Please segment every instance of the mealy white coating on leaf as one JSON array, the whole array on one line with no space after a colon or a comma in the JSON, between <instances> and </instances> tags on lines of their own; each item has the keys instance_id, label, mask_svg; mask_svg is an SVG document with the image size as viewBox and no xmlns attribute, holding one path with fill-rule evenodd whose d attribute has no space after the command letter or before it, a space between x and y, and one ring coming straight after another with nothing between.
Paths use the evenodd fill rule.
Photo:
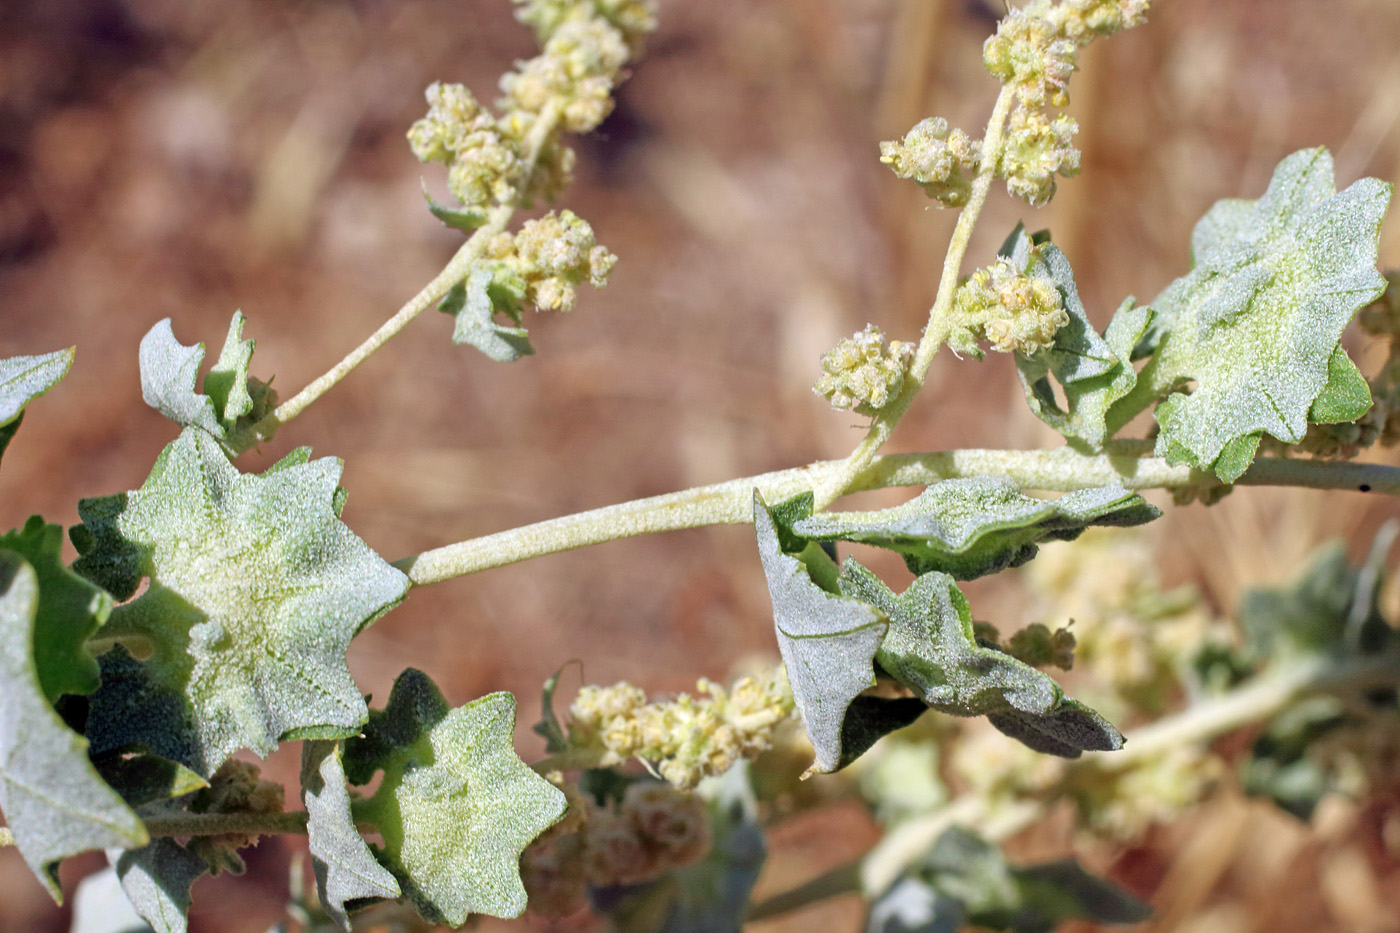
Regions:
<instances>
[{"instance_id":1,"label":"mealy white coating on leaf","mask_svg":"<svg viewBox=\"0 0 1400 933\"><path fill-rule=\"evenodd\" d=\"M362 738L349 741L346 756L356 759L356 773L382 767L384 779L362 815L375 823L385 843L380 858L399 880L404 896L426 918L459 927L472 913L515 918L526 908L526 894L519 872L519 859L526 845L559 819L566 809L564 794L522 762L513 748L515 701L508 693L496 693L451 709L426 674L410 669L398 677L384 712L374 714Z\"/></svg>"},{"instance_id":2,"label":"mealy white coating on leaf","mask_svg":"<svg viewBox=\"0 0 1400 933\"><path fill-rule=\"evenodd\" d=\"M850 702L876 682L872 661L888 626L884 616L864 603L827 592L814 583L800 560L782 552L773 518L761 497L754 491L754 521L759 552L772 601L777 638L794 697L815 752L814 772L836 771L842 760L841 730Z\"/></svg>"},{"instance_id":3,"label":"mealy white coating on leaf","mask_svg":"<svg viewBox=\"0 0 1400 933\"><path fill-rule=\"evenodd\" d=\"M891 548L903 553L913 571L942 570L960 579L970 579L1023 563L1036 553L1036 541L1072 538L1089 525L1134 525L1153 519L1161 513L1138 495L1115 485L1074 491L1052 500L1026 497L1014 482L1002 476L982 476L946 480L928 487L916 499L889 509L865 512L826 513L794 522L794 532L814 539L851 541Z\"/></svg>"},{"instance_id":4,"label":"mealy white coating on leaf","mask_svg":"<svg viewBox=\"0 0 1400 933\"><path fill-rule=\"evenodd\" d=\"M123 851L112 849L107 852L108 858L132 904L156 933L186 933L188 910L191 902L190 888L194 881L209 871L204 860L170 838L161 838L140 849Z\"/></svg>"},{"instance_id":5,"label":"mealy white coating on leaf","mask_svg":"<svg viewBox=\"0 0 1400 933\"><path fill-rule=\"evenodd\" d=\"M212 435L189 427L161 453L143 488L122 496L80 502L79 512L94 543L73 567L124 599L144 576L150 579L145 593L113 611L112 631L143 635L156 651L146 664L152 679L186 698L202 760L181 762L207 776L240 747L265 755L287 734L352 735L366 719L366 706L346 667L345 653L354 634L403 597L408 582L338 520L332 507L342 464L333 459L285 461L262 475L238 473ZM185 728L183 723L151 722L153 731Z\"/></svg>"},{"instance_id":6,"label":"mealy white coating on leaf","mask_svg":"<svg viewBox=\"0 0 1400 933\"><path fill-rule=\"evenodd\" d=\"M20 414L28 403L53 388L66 374L74 358L73 347L42 355L13 357L0 360L0 425L7 424Z\"/></svg>"},{"instance_id":7,"label":"mealy white coating on leaf","mask_svg":"<svg viewBox=\"0 0 1400 933\"><path fill-rule=\"evenodd\" d=\"M38 578L29 564L13 551L0 551L0 683L0 806L23 859L56 900L62 896L57 883L57 861L80 852L112 846L144 845L148 836L140 819L100 777L87 758L88 741L68 728L45 698L31 654L32 628L39 601Z\"/></svg>"},{"instance_id":8,"label":"mealy white coating on leaf","mask_svg":"<svg viewBox=\"0 0 1400 933\"><path fill-rule=\"evenodd\" d=\"M1378 230L1389 199L1389 184L1364 178L1339 193L1334 191L1331 158L1322 148L1295 153L1281 161L1265 194L1257 201L1222 201L1210 210L1193 231L1193 270L1170 285L1152 304L1160 317L1153 379L1163 387L1194 379L1195 389L1189 395L1173 394L1158 407L1157 455L1210 469L1228 448L1235 452L1215 468L1222 479L1233 482L1249 464L1241 445L1265 432L1288 444L1299 442L1307 430L1309 409L1327 382L1329 360L1349 319L1384 289L1384 280L1376 269Z\"/></svg>"},{"instance_id":9,"label":"mealy white coating on leaf","mask_svg":"<svg viewBox=\"0 0 1400 933\"><path fill-rule=\"evenodd\" d=\"M330 917L345 931L351 928L345 905L347 901L398 898L402 891L392 873L378 862L358 830L351 812L350 797L342 764L339 742L312 742L303 744L302 795L308 818L308 841L320 902Z\"/></svg>"},{"instance_id":10,"label":"mealy white coating on leaf","mask_svg":"<svg viewBox=\"0 0 1400 933\"><path fill-rule=\"evenodd\" d=\"M474 346L490 359L497 362L514 362L522 356L535 353L525 328L499 324L493 319L496 311L488 291L494 274L486 267L476 267L460 287L465 290L459 294L449 294L443 305L443 309L454 315L453 344Z\"/></svg>"},{"instance_id":11,"label":"mealy white coating on leaf","mask_svg":"<svg viewBox=\"0 0 1400 933\"><path fill-rule=\"evenodd\" d=\"M137 912L122 887L114 868L110 866L86 877L79 884L73 896L73 916L68 933L149 933L150 927Z\"/></svg>"}]
</instances>

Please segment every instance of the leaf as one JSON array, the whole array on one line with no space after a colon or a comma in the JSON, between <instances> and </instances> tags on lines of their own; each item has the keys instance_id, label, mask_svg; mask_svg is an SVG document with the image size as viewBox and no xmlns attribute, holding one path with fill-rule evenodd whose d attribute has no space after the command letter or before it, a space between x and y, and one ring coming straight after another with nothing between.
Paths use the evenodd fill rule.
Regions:
<instances>
[{"instance_id":1,"label":"leaf","mask_svg":"<svg viewBox=\"0 0 1400 933\"><path fill-rule=\"evenodd\" d=\"M1327 381L1322 391L1313 402L1308 415L1309 422L1320 424L1336 424L1354 421L1364 416L1374 403L1368 382L1339 343L1329 358Z\"/></svg>"},{"instance_id":2,"label":"leaf","mask_svg":"<svg viewBox=\"0 0 1400 933\"><path fill-rule=\"evenodd\" d=\"M209 783L196 773L174 761L134 747L130 752L113 754L94 761L94 765L104 781L118 792L129 806L136 808L182 796L208 787Z\"/></svg>"},{"instance_id":3,"label":"leaf","mask_svg":"<svg viewBox=\"0 0 1400 933\"><path fill-rule=\"evenodd\" d=\"M815 752L814 772L834 772L854 757L845 748L844 724L849 708L858 695L875 684L873 660L888 623L879 611L857 600L830 593L815 583L803 561L784 552L775 513L785 507L791 510L794 499L770 511L756 490L754 496L754 521L758 547L772 602L778 643L796 702ZM823 560L834 577L834 563L815 545L802 553L820 568ZM807 494L806 512L810 513L811 494Z\"/></svg>"},{"instance_id":4,"label":"leaf","mask_svg":"<svg viewBox=\"0 0 1400 933\"><path fill-rule=\"evenodd\" d=\"M440 203L433 199L427 189L426 183L423 183L423 194L430 213L448 227L470 234L488 220L487 215L482 212L464 208L454 208Z\"/></svg>"},{"instance_id":5,"label":"leaf","mask_svg":"<svg viewBox=\"0 0 1400 933\"><path fill-rule=\"evenodd\" d=\"M473 346L495 362L512 362L535 352L528 338L528 332L525 328L504 326L495 322L494 317L498 307L491 294L494 276L490 268L476 267L464 282L454 286L440 303L439 310L454 316L453 344Z\"/></svg>"},{"instance_id":6,"label":"leaf","mask_svg":"<svg viewBox=\"0 0 1400 933\"><path fill-rule=\"evenodd\" d=\"M73 901L73 917L68 933L151 933L151 928L139 915L121 886L115 870L109 866L83 879L76 889Z\"/></svg>"},{"instance_id":7,"label":"leaf","mask_svg":"<svg viewBox=\"0 0 1400 933\"><path fill-rule=\"evenodd\" d=\"M301 776L304 803L307 809L309 846L320 901L329 916L345 931L352 929L347 912L372 900L398 898L402 891L392 873L379 864L358 830L351 812L351 801L341 760L341 743L332 741L304 743Z\"/></svg>"},{"instance_id":8,"label":"leaf","mask_svg":"<svg viewBox=\"0 0 1400 933\"><path fill-rule=\"evenodd\" d=\"M1240 786L1247 794L1272 800L1279 808L1303 821L1309 821L1322 798L1335 789L1339 779L1336 763L1314 753L1313 744L1339 734L1347 727L1356 725L1355 718L1347 716L1334 696L1312 697L1288 708L1274 718L1252 745L1240 763Z\"/></svg>"},{"instance_id":9,"label":"leaf","mask_svg":"<svg viewBox=\"0 0 1400 933\"><path fill-rule=\"evenodd\" d=\"M169 317L158 323L142 338L139 354L143 398L147 404L183 427L196 427L209 433L233 456L273 437L270 431L260 434L252 429L273 407L275 395L267 385L249 375L249 365L256 341L240 339L245 319L241 312L234 312L221 354L204 381L204 394L197 391L198 372L206 351L203 342L186 347L175 339Z\"/></svg>"},{"instance_id":10,"label":"leaf","mask_svg":"<svg viewBox=\"0 0 1400 933\"><path fill-rule=\"evenodd\" d=\"M563 726L553 709L553 701L563 669L563 667L548 678L543 686L541 706L541 721L532 726L532 731L546 740L546 753L555 754L568 748L568 739Z\"/></svg>"},{"instance_id":11,"label":"leaf","mask_svg":"<svg viewBox=\"0 0 1400 933\"><path fill-rule=\"evenodd\" d=\"M39 581L39 598L33 633L33 661L44 695L52 705L63 694L91 694L99 685L98 663L85 649L84 643L106 620L111 612L112 600L107 594L67 568L61 560L62 528L57 525L46 525L39 516L32 516L21 530L12 531L0 538L0 547L22 555L34 571Z\"/></svg>"},{"instance_id":12,"label":"leaf","mask_svg":"<svg viewBox=\"0 0 1400 933\"><path fill-rule=\"evenodd\" d=\"M902 553L910 570L918 575L935 569L964 581L1023 564L1036 555L1038 540L1072 540L1092 525L1130 526L1145 523L1162 514L1139 495L1116 486L1079 490L1050 501L1022 495L1016 485L1006 477L983 476L946 480L929 487L915 499L895 508L869 512L828 513L791 522L792 531L807 538L856 542L888 548Z\"/></svg>"},{"instance_id":13,"label":"leaf","mask_svg":"<svg viewBox=\"0 0 1400 933\"><path fill-rule=\"evenodd\" d=\"M1154 383L1168 388L1195 382L1190 394L1172 393L1157 407L1157 455L1214 472L1227 483L1237 480L1253 459L1253 447L1264 432L1290 445L1303 440L1312 406L1341 367L1332 362L1343 329L1355 312L1383 292L1384 280L1375 267L1379 226L1389 200L1389 186L1374 179L1362 179L1338 194L1334 189L1331 157L1322 148L1295 153L1281 161L1265 194L1257 201L1221 201L1197 225L1192 236L1193 269L1173 283L1152 303L1157 313L1155 354L1149 365Z\"/></svg>"},{"instance_id":14,"label":"leaf","mask_svg":"<svg viewBox=\"0 0 1400 933\"><path fill-rule=\"evenodd\" d=\"M103 736L104 751L136 742L207 777L240 747L265 755L283 738L335 738L357 733L368 712L346 666L345 652L352 637L403 597L409 582L339 521L333 510L341 462L328 458L308 462L306 451L295 453L260 475L239 473L210 434L189 427L161 453L141 490L78 503L83 525L71 534L81 555L73 568L121 599L131 597L144 577L150 581L144 593L114 610L107 628L113 637L139 636L151 642L151 660L137 663L126 653L103 656L115 679L94 696L89 719L89 734Z\"/></svg>"},{"instance_id":15,"label":"leaf","mask_svg":"<svg viewBox=\"0 0 1400 933\"><path fill-rule=\"evenodd\" d=\"M508 693L495 693L454 710L426 675L411 668L398 677L384 711L372 713L362 737L350 739L345 746L345 772L354 784L364 784L382 768L382 782L359 816L375 824L385 842L379 858L398 879L405 896L426 919L459 927L473 913L515 918L526 908L526 894L519 873L519 858L526 845L564 815L565 795L522 763L512 747L516 703Z\"/></svg>"},{"instance_id":16,"label":"leaf","mask_svg":"<svg viewBox=\"0 0 1400 933\"><path fill-rule=\"evenodd\" d=\"M141 848L127 851L109 850L107 855L128 897L140 916L146 920L157 933L185 933L187 926L186 916L191 902L189 890L193 882L209 871L205 861L170 838L161 838Z\"/></svg>"},{"instance_id":17,"label":"leaf","mask_svg":"<svg viewBox=\"0 0 1400 933\"><path fill-rule=\"evenodd\" d=\"M1069 262L1062 252L1047 240L1031 237L1019 224L1000 252L1027 275L1052 279L1060 291L1069 321L1056 335L1054 345L1036 356L1015 353L1016 366L1031 412L1067 438L1097 451L1107 442L1106 414L1111 405L1134 388L1137 373L1130 363L1132 350L1147 328L1153 311L1146 307L1138 308L1130 298L1119 308L1103 338L1093 329L1080 299ZM1051 381L1052 376L1062 389L1066 405L1062 409Z\"/></svg>"},{"instance_id":18,"label":"leaf","mask_svg":"<svg viewBox=\"0 0 1400 933\"><path fill-rule=\"evenodd\" d=\"M2 456L19 425L24 410L28 403L49 391L66 376L75 355L75 348L71 348L37 356L22 356L0 359L0 456Z\"/></svg>"},{"instance_id":19,"label":"leaf","mask_svg":"<svg viewBox=\"0 0 1400 933\"><path fill-rule=\"evenodd\" d=\"M962 903L955 898L942 894L923 881L910 877L902 877L872 902L866 925L866 933L957 933L964 928L967 913Z\"/></svg>"},{"instance_id":20,"label":"leaf","mask_svg":"<svg viewBox=\"0 0 1400 933\"><path fill-rule=\"evenodd\" d=\"M1318 550L1301 576L1292 586L1273 589L1253 589L1246 591L1241 602L1240 617L1249 650L1256 662L1281 663L1298 658L1332 652L1343 644L1353 601L1357 592L1358 572L1350 563L1343 542L1335 541Z\"/></svg>"},{"instance_id":21,"label":"leaf","mask_svg":"<svg viewBox=\"0 0 1400 933\"><path fill-rule=\"evenodd\" d=\"M39 575L20 555L10 550L0 550L0 709L0 806L23 859L56 900L62 899L57 880L57 863L65 857L92 849L145 844L148 838L144 825L114 790L105 784L87 759L88 740L70 730L47 701L31 649L34 628L42 601Z\"/></svg>"},{"instance_id":22,"label":"leaf","mask_svg":"<svg viewBox=\"0 0 1400 933\"><path fill-rule=\"evenodd\" d=\"M1064 696L1058 685L1047 675L998 650L980 645L974 635L970 608L950 575L934 572L921 575L903 594L896 596L877 576L849 558L844 566L840 582L842 594L874 606L889 619L889 627L875 657L879 667L933 709L959 716L989 715L993 725L1036 750L1065 757L1078 757L1083 750L1107 751L1122 747L1122 736L1112 725L1089 709Z\"/></svg>"}]
</instances>

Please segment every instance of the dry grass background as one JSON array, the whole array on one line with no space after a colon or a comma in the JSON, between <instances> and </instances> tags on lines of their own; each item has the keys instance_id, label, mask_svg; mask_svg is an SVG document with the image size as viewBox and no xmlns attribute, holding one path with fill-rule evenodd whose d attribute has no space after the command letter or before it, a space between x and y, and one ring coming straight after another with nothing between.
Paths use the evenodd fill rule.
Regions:
<instances>
[{"instance_id":1,"label":"dry grass background","mask_svg":"<svg viewBox=\"0 0 1400 933\"><path fill-rule=\"evenodd\" d=\"M575 314L535 320L537 356L507 368L449 344L447 319L427 315L245 465L261 468L298 444L346 460L347 523L388 558L597 505L844 455L861 432L809 393L819 352L870 320L907 339L920 330L952 220L877 163L876 146L930 113L979 128L996 89L979 64L1000 3L945 0L662 0L662 26L601 132L578 143L581 169L563 203L586 217L621 260L606 291L585 294ZM291 394L357 343L437 270L458 242L422 209L420 177L441 192L441 174L414 162L402 138L432 79L463 81L489 99L498 75L533 49L502 0L6 0L0 17L0 355L79 347L70 377L34 407L0 471L0 523L13 527L34 511L71 525L77 498L135 488L174 429L140 402L135 352L142 333L168 315L180 340L218 345L235 308L259 343L254 370ZM1091 48L1072 87L1085 171L1038 213L995 193L969 258L983 264L1016 220L1051 229L1073 264L1088 308L1100 325L1125 293L1148 298L1186 268L1189 227L1216 198L1259 195L1277 159L1302 146L1330 147L1343 185L1364 174L1400 180L1400 4L1392 0L1159 0L1147 26ZM352 648L351 667L364 689L382 697L403 666L424 667L457 703L498 688L515 691L530 722L539 685L563 660L580 659L591 683L629 678L653 690L684 690L756 653L774 655L766 594L747 529L736 526L609 544L418 591ZM1159 906L1150 931L1400 931L1400 843L1368 848L1363 814L1339 803L1312 829L1226 794L1128 850L1091 849L1088 856ZM1346 534L1359 549L1366 531L1397 508L1358 496L1244 489L1210 512L1197 506L1175 514L1157 531L1172 581L1193 579L1227 612L1244 584L1285 580L1323 534ZM947 355L890 449L1046 445L1054 440L1023 408L1008 361L960 362ZM263 844L245 877L201 882L192 930L260 931L276 918L292 846ZM874 838L865 816L852 809L778 828L764 888L772 892L856 854ZM0 930L62 931L66 925L12 852L0 853ZM851 898L756 930L857 930L859 909ZM1071 836L1053 820L1019 843L1023 852L1063 854ZM983 585L972 594L984 617L1016 602ZM1383 263L1400 265L1400 223L1383 237ZM100 857L66 866L68 886ZM272 772L290 779L293 763L273 759Z\"/></svg>"}]
</instances>

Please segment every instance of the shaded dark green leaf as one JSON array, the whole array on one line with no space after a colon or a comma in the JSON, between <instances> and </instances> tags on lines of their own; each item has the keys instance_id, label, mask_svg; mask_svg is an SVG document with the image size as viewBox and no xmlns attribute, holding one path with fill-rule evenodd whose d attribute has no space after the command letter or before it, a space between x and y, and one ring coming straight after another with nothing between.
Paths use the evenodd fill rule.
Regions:
<instances>
[{"instance_id":1,"label":"shaded dark green leaf","mask_svg":"<svg viewBox=\"0 0 1400 933\"><path fill-rule=\"evenodd\" d=\"M494 272L486 267L476 267L464 282L456 284L443 299L438 309L454 317L453 344L474 346L489 358L498 362L512 362L535 352L525 328L500 324L494 319L497 311L505 311L510 317L510 307L492 292L497 291ZM512 318L518 324L518 312Z\"/></svg>"},{"instance_id":2,"label":"shaded dark green leaf","mask_svg":"<svg viewBox=\"0 0 1400 933\"><path fill-rule=\"evenodd\" d=\"M208 867L204 860L173 840L163 837L142 848L124 851L111 850L107 853L125 892L140 916L146 920L157 933L184 933L187 929L187 914L191 902L190 889L195 880L207 873Z\"/></svg>"}]
</instances>

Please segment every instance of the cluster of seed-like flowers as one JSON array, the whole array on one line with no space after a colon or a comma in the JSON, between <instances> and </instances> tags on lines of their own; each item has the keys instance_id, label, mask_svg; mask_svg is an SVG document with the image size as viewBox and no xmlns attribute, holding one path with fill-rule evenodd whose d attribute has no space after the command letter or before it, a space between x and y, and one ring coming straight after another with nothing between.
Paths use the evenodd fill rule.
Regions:
<instances>
[{"instance_id":1,"label":"cluster of seed-like flowers","mask_svg":"<svg viewBox=\"0 0 1400 933\"><path fill-rule=\"evenodd\" d=\"M656 878L667 872L693 863L705 855L710 845L710 825L704 799L656 781L640 781L629 786L620 800L600 806L567 784L564 789L569 802L569 816L532 843L522 856L521 871L532 911L549 916L565 916L585 906L589 887L639 884Z\"/></svg>"},{"instance_id":2,"label":"cluster of seed-like flowers","mask_svg":"<svg viewBox=\"0 0 1400 933\"><path fill-rule=\"evenodd\" d=\"M518 234L503 232L491 239L482 258L497 265L497 269L516 279L523 287L525 300L540 310L571 311L576 304L578 287L585 282L600 288L618 259L615 255L597 243L591 226L568 209L525 223Z\"/></svg>"},{"instance_id":3,"label":"cluster of seed-like flowers","mask_svg":"<svg viewBox=\"0 0 1400 933\"><path fill-rule=\"evenodd\" d=\"M642 35L655 27L654 0L525 0L517 10L517 18L535 27L543 52L501 78L501 116L494 115L462 85L434 83L428 90L429 113L414 124L408 134L411 147L421 161L447 164L449 191L462 204L476 210L555 197L567 183L574 161L573 151L559 141L559 129L584 133L596 127L612 109L612 90L622 77L625 61L639 49ZM539 125L547 113L555 124Z\"/></svg>"},{"instance_id":4,"label":"cluster of seed-like flowers","mask_svg":"<svg viewBox=\"0 0 1400 933\"><path fill-rule=\"evenodd\" d=\"M1001 174L1006 180L1008 192L1034 206L1048 202L1056 189L1055 176L1071 177L1079 173L1080 153L1072 143L1079 126L1074 119L1064 114L1049 117L1041 110L1018 109L1012 113L1000 160Z\"/></svg>"},{"instance_id":5,"label":"cluster of seed-like flowers","mask_svg":"<svg viewBox=\"0 0 1400 933\"><path fill-rule=\"evenodd\" d=\"M211 814L218 813L262 814L283 812L284 806L284 790L280 784L261 779L259 768L254 764L238 760L230 760L220 767L209 780L209 785L196 793L189 804L190 812ZM259 843L261 836L255 833L229 833L220 835L198 836L190 840L188 848L207 862L213 872L225 871L231 874L241 874L245 866L237 850Z\"/></svg>"},{"instance_id":6,"label":"cluster of seed-like flowers","mask_svg":"<svg viewBox=\"0 0 1400 933\"><path fill-rule=\"evenodd\" d=\"M1067 792L1076 802L1087 824L1102 833L1123 840L1140 838L1150 825L1165 823L1205 798L1213 785L1226 774L1224 761L1207 750L1193 744L1181 744L1155 755L1134 761L1130 767L1102 769L1090 767L1070 769Z\"/></svg>"},{"instance_id":7,"label":"cluster of seed-like flowers","mask_svg":"<svg viewBox=\"0 0 1400 933\"><path fill-rule=\"evenodd\" d=\"M901 341L885 342L883 331L872 325L867 325L864 330L841 342L821 356L821 365L823 372L813 387L815 393L826 398L834 409L851 411L873 417L899 394L916 348L914 344Z\"/></svg>"},{"instance_id":8,"label":"cluster of seed-like flowers","mask_svg":"<svg viewBox=\"0 0 1400 933\"><path fill-rule=\"evenodd\" d=\"M775 730L793 715L795 708L784 667L779 666L764 678L744 677L729 690L704 678L696 685L701 698L684 694L669 702L649 703L643 690L625 682L608 687L583 686L571 707L568 736L571 747L597 751L602 767L638 758L677 788L693 788L705 777L721 774L742 759L752 759L771 745Z\"/></svg>"},{"instance_id":9,"label":"cluster of seed-like flowers","mask_svg":"<svg viewBox=\"0 0 1400 933\"><path fill-rule=\"evenodd\" d=\"M880 142L881 162L890 166L899 178L912 178L925 190L926 194L944 206L959 207L967 202L973 181L981 165L981 145L961 129L950 129L944 118L932 117L923 120L912 128L902 140Z\"/></svg>"},{"instance_id":10,"label":"cluster of seed-like flowers","mask_svg":"<svg viewBox=\"0 0 1400 933\"><path fill-rule=\"evenodd\" d=\"M1028 275L1006 258L1000 258L993 265L976 271L960 285L954 297L953 315L957 325L947 341L955 351L981 355L977 341L986 339L994 350L1032 355L1053 345L1057 332L1069 322L1061 293L1053 280L1047 277Z\"/></svg>"}]
</instances>

